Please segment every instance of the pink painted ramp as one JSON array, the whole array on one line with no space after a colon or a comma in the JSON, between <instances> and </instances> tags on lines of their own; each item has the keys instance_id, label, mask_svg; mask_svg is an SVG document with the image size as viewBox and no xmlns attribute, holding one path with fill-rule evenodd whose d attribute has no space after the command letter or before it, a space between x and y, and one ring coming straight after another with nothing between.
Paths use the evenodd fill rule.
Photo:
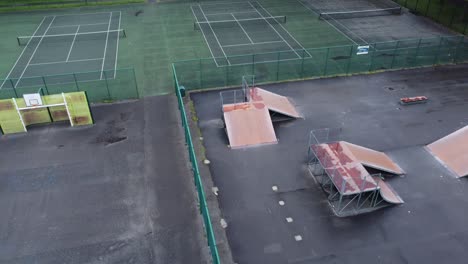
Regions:
<instances>
[{"instance_id":1,"label":"pink painted ramp","mask_svg":"<svg viewBox=\"0 0 468 264\"><path fill-rule=\"evenodd\" d=\"M404 203L403 199L399 196L393 188L380 178L378 177L374 177L374 179L378 184L380 188L380 194L382 198L382 199L389 203L396 204L402 204Z\"/></svg>"},{"instance_id":2,"label":"pink painted ramp","mask_svg":"<svg viewBox=\"0 0 468 264\"><path fill-rule=\"evenodd\" d=\"M468 126L464 126L466 127L460 129L445 137L438 140L427 146L427 149L443 164L451 170L456 173L458 177L468 176Z\"/></svg>"},{"instance_id":3,"label":"pink painted ramp","mask_svg":"<svg viewBox=\"0 0 468 264\"><path fill-rule=\"evenodd\" d=\"M399 175L404 174L404 171L384 153L360 146L346 142L341 143L346 146L352 153L357 160L365 166L369 167L383 171Z\"/></svg>"},{"instance_id":4,"label":"pink painted ramp","mask_svg":"<svg viewBox=\"0 0 468 264\"><path fill-rule=\"evenodd\" d=\"M252 103L243 103L223 105L224 119L231 148L235 148L251 146L263 144L268 144L277 143L277 139L275 133L269 113L267 108L263 102L254 102Z\"/></svg>"},{"instance_id":5,"label":"pink painted ramp","mask_svg":"<svg viewBox=\"0 0 468 264\"><path fill-rule=\"evenodd\" d=\"M250 90L250 101L263 101L269 110L294 118L301 118L301 115L299 114L294 106L287 97L276 94L257 87Z\"/></svg>"}]
</instances>

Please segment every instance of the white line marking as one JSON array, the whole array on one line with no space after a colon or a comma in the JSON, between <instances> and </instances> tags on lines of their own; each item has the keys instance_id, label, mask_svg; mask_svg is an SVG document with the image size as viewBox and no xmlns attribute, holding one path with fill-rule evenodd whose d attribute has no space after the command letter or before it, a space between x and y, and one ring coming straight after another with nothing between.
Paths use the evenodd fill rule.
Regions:
<instances>
[{"instance_id":1,"label":"white line marking","mask_svg":"<svg viewBox=\"0 0 468 264\"><path fill-rule=\"evenodd\" d=\"M66 60L68 63L69 59L69 58L71 54L75 41L80 28L80 26L78 26L74 37L68 53Z\"/></svg>"},{"instance_id":2,"label":"white line marking","mask_svg":"<svg viewBox=\"0 0 468 264\"><path fill-rule=\"evenodd\" d=\"M66 25L61 25L50 27L53 28L57 28L70 27L85 26L100 25L104 25L108 23L93 23L91 24L82 24Z\"/></svg>"},{"instance_id":3,"label":"white line marking","mask_svg":"<svg viewBox=\"0 0 468 264\"><path fill-rule=\"evenodd\" d=\"M100 79L102 80L103 73L105 62L107 47L108 43L109 33L112 17L112 12L110 12L110 15L108 25L106 40L104 49L104 53L103 58L104 58L102 63Z\"/></svg>"},{"instance_id":4,"label":"white line marking","mask_svg":"<svg viewBox=\"0 0 468 264\"><path fill-rule=\"evenodd\" d=\"M278 43L284 43L284 41L269 41L267 42L256 42L252 43L240 44L224 45L223 47L233 47L240 46L257 45L267 44Z\"/></svg>"},{"instance_id":5,"label":"white line marking","mask_svg":"<svg viewBox=\"0 0 468 264\"><path fill-rule=\"evenodd\" d=\"M25 51L30 43L32 39L33 38L30 38L25 47L21 53L13 66L0 87L0 89L2 89L4 84L9 78L9 77L16 66L18 62L23 55ZM46 18L45 16L39 25L36 29L33 34L33 36L37 33L38 29L42 26L43 23Z\"/></svg>"},{"instance_id":6,"label":"white line marking","mask_svg":"<svg viewBox=\"0 0 468 264\"><path fill-rule=\"evenodd\" d=\"M306 47L303 47L299 41L293 36L292 35L283 25L279 24L278 25L282 28L283 28L286 33L299 45L302 49L306 51L307 54L311 57L313 56L307 51L307 49L304 48ZM267 10L257 1L255 1L265 12L271 16L271 13L267 12L269 11Z\"/></svg>"},{"instance_id":7,"label":"white line marking","mask_svg":"<svg viewBox=\"0 0 468 264\"><path fill-rule=\"evenodd\" d=\"M88 32L78 33L78 35L88 35L105 33L109 33L121 31L123 30L109 30L107 31L102 31ZM58 37L69 36L73 36L76 34L74 33L70 33L68 34L56 34L46 35L43 37ZM30 38L33 36L20 36L17 38ZM32 38L39 38L43 36L41 36L36 36Z\"/></svg>"},{"instance_id":8,"label":"white line marking","mask_svg":"<svg viewBox=\"0 0 468 264\"><path fill-rule=\"evenodd\" d=\"M200 29L204 38L206 42L213 59L217 67L220 67L217 62L215 58L216 58L213 53L210 46L209 42L208 42L203 30L203 29L200 25ZM191 9L194 16L197 22L198 24L199 22L197 16L196 16L192 5L191 8Z\"/></svg>"},{"instance_id":9,"label":"white line marking","mask_svg":"<svg viewBox=\"0 0 468 264\"><path fill-rule=\"evenodd\" d=\"M352 39L346 34L330 23L329 21L325 20L325 22L342 34L352 42L357 45L359 44ZM306 5L300 0L296 0L307 9L316 14L319 15L318 13L313 10L313 9Z\"/></svg>"},{"instance_id":10,"label":"white line marking","mask_svg":"<svg viewBox=\"0 0 468 264\"><path fill-rule=\"evenodd\" d=\"M218 43L218 44L226 59L229 65L231 64L225 52L222 47L218 38L210 23L208 23L209 26L212 31L215 38ZM200 4L198 4L199 7L206 21L209 22L209 21L204 13L202 8Z\"/></svg>"},{"instance_id":11,"label":"white line marking","mask_svg":"<svg viewBox=\"0 0 468 264\"><path fill-rule=\"evenodd\" d=\"M36 63L28 64L31 66L50 65L51 64L71 63L80 62L89 61L93 61L102 60L105 58L93 58L89 59L82 59L76 60L60 61L52 62Z\"/></svg>"},{"instance_id":12,"label":"white line marking","mask_svg":"<svg viewBox=\"0 0 468 264\"><path fill-rule=\"evenodd\" d=\"M226 2L210 3L203 3L204 6L215 5L223 5L238 4L244 4L247 2L242 2L238 1L240 2Z\"/></svg>"},{"instance_id":13,"label":"white line marking","mask_svg":"<svg viewBox=\"0 0 468 264\"><path fill-rule=\"evenodd\" d=\"M43 34L39 42L29 60L23 71L14 87L15 88L19 85L20 81L28 67L36 52L42 41L50 28L50 27L53 23L55 19L55 15L52 20L46 30Z\"/></svg>"},{"instance_id":14,"label":"white line marking","mask_svg":"<svg viewBox=\"0 0 468 264\"><path fill-rule=\"evenodd\" d=\"M276 62L281 61L279 62L285 61L298 60L302 60L302 58L297 58L297 56L294 58L286 59L274 60L260 61L256 61L255 64L268 63L272 62ZM234 63L236 64L231 64L231 66L237 66L252 65L252 63ZM282 51L283 52L293 52L289 50L285 51ZM226 66L217 66L221 68L224 67ZM249 54L245 55L241 55L244 56L248 56ZM279 52L275 52L273 52L276 54ZM281 50L280 52L281 54ZM250 55L252 55L251 53Z\"/></svg>"},{"instance_id":15,"label":"white line marking","mask_svg":"<svg viewBox=\"0 0 468 264\"><path fill-rule=\"evenodd\" d=\"M250 37L239 21L237 19L233 13L231 13L231 15L235 20L245 34L251 43L252 45L254 42Z\"/></svg>"},{"instance_id":16,"label":"white line marking","mask_svg":"<svg viewBox=\"0 0 468 264\"><path fill-rule=\"evenodd\" d=\"M252 8L256 10L256 11L264 20L264 21L268 23L269 25L276 33L289 47L292 51L296 53L296 54L300 59L300 56L292 47L282 36L270 23L255 7L250 3L252 2L248 2ZM270 15L271 17L271 14Z\"/></svg>"},{"instance_id":17,"label":"white line marking","mask_svg":"<svg viewBox=\"0 0 468 264\"><path fill-rule=\"evenodd\" d=\"M116 74L117 63L118 57L118 53L120 37L120 31L117 34L117 43L115 59L114 73L113 77L115 80ZM119 18L118 29L120 30L121 22L121 11L119 11Z\"/></svg>"}]
</instances>

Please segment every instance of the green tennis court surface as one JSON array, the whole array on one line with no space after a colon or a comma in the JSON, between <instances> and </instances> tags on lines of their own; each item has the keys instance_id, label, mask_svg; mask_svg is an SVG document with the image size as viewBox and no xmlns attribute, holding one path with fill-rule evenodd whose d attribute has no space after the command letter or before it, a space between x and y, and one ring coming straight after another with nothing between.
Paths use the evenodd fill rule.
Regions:
<instances>
[{"instance_id":1,"label":"green tennis court surface","mask_svg":"<svg viewBox=\"0 0 468 264\"><path fill-rule=\"evenodd\" d=\"M74 83L76 77L82 81L89 81L102 80L103 78L112 79L116 77L117 57L118 52L119 38L125 35L120 28L121 18L121 12L94 12L96 13L44 16L31 36L21 36L17 38L18 44L25 47L2 83L0 88L18 88L43 85L43 76L48 76L48 84L52 85L57 84ZM79 76L74 76L69 73L81 73Z\"/></svg>"}]
</instances>

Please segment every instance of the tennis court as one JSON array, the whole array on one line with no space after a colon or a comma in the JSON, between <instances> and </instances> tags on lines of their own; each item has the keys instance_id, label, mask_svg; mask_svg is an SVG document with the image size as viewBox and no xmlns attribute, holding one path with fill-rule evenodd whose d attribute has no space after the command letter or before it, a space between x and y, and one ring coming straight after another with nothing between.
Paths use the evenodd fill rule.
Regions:
<instances>
[{"instance_id":1,"label":"tennis court","mask_svg":"<svg viewBox=\"0 0 468 264\"><path fill-rule=\"evenodd\" d=\"M79 80L84 81L91 81L116 78L116 73L119 38L125 37L125 31L120 28L121 18L121 11L113 12L105 12L49 16L45 16L31 36L19 36L17 40L19 45L24 47L21 53L3 82L0 84L0 88L16 88L36 86L44 85L44 76L48 76L47 84L58 84L75 82L77 77L71 73L80 73ZM75 80L68 80L74 76Z\"/></svg>"},{"instance_id":2,"label":"tennis court","mask_svg":"<svg viewBox=\"0 0 468 264\"><path fill-rule=\"evenodd\" d=\"M215 62L218 67L229 65L239 65L250 64L253 62L265 62L283 60L292 60L307 57L311 57L311 55L304 51L304 48L283 25L287 20L287 16L274 16L257 1L249 1L245 2L223 3L208 3L192 5L191 8L195 18L194 29L200 31L204 38ZM263 53L250 57L243 56L235 57L239 55L252 54ZM278 58L278 52L281 52L281 58Z\"/></svg>"}]
</instances>

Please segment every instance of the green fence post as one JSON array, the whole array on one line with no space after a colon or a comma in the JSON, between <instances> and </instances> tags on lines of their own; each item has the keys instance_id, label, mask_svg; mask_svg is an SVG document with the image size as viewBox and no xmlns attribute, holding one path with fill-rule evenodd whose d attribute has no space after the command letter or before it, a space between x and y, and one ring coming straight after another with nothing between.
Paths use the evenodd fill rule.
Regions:
<instances>
[{"instance_id":1,"label":"green fence post","mask_svg":"<svg viewBox=\"0 0 468 264\"><path fill-rule=\"evenodd\" d=\"M453 10L451 18L449 23L449 27L452 27L453 21L455 17L457 8L453 8L452 10Z\"/></svg>"},{"instance_id":2,"label":"green fence post","mask_svg":"<svg viewBox=\"0 0 468 264\"><path fill-rule=\"evenodd\" d=\"M417 9L419 2L419 0L416 0L415 9L415 11L418 11L418 7Z\"/></svg>"},{"instance_id":3,"label":"green fence post","mask_svg":"<svg viewBox=\"0 0 468 264\"><path fill-rule=\"evenodd\" d=\"M441 44L442 46L442 41L443 37L440 37L440 39L437 51L435 55L433 65L435 65L437 63L439 55Z\"/></svg>"},{"instance_id":4,"label":"green fence post","mask_svg":"<svg viewBox=\"0 0 468 264\"><path fill-rule=\"evenodd\" d=\"M394 49L393 58L392 57L391 67L389 68L393 69L394 63L396 57L396 53L398 49L400 42L401 41L397 41L397 43Z\"/></svg>"},{"instance_id":5,"label":"green fence post","mask_svg":"<svg viewBox=\"0 0 468 264\"><path fill-rule=\"evenodd\" d=\"M418 44L416 50L415 57L415 61L419 60L418 59L420 47L420 45L422 41L421 37L418 42Z\"/></svg>"},{"instance_id":6,"label":"green fence post","mask_svg":"<svg viewBox=\"0 0 468 264\"><path fill-rule=\"evenodd\" d=\"M439 21L440 17L441 14L443 9L444 9L445 5L445 0L442 0L442 5L440 9L439 10L439 14L438 12L436 19L435 17L436 21Z\"/></svg>"},{"instance_id":7,"label":"green fence post","mask_svg":"<svg viewBox=\"0 0 468 264\"><path fill-rule=\"evenodd\" d=\"M468 32L467 33L468 25L468 21L465 25L463 32L463 34L467 34Z\"/></svg>"},{"instance_id":8,"label":"green fence post","mask_svg":"<svg viewBox=\"0 0 468 264\"><path fill-rule=\"evenodd\" d=\"M279 73L280 57L280 52L278 52L277 55L277 70L276 79L278 82L279 78Z\"/></svg>"},{"instance_id":9,"label":"green fence post","mask_svg":"<svg viewBox=\"0 0 468 264\"><path fill-rule=\"evenodd\" d=\"M110 101L112 98L110 92L108 83L107 76L105 71L103 71L104 76L105 80L105 82L109 98Z\"/></svg>"},{"instance_id":10,"label":"green fence post","mask_svg":"<svg viewBox=\"0 0 468 264\"><path fill-rule=\"evenodd\" d=\"M304 68L305 52L306 52L304 48L303 51L301 65L301 75L300 73L301 78L304 78Z\"/></svg>"},{"instance_id":11,"label":"green fence post","mask_svg":"<svg viewBox=\"0 0 468 264\"><path fill-rule=\"evenodd\" d=\"M224 67L226 72L225 77L226 78L225 85L226 87L229 86L229 67L231 66L228 66Z\"/></svg>"},{"instance_id":12,"label":"green fence post","mask_svg":"<svg viewBox=\"0 0 468 264\"><path fill-rule=\"evenodd\" d=\"M405 0L404 5L405 7L409 7L407 5L408 0Z\"/></svg>"},{"instance_id":13,"label":"green fence post","mask_svg":"<svg viewBox=\"0 0 468 264\"><path fill-rule=\"evenodd\" d=\"M75 85L78 93L80 91L78 83L76 76L75 72L74 74L73 72L73 78L74 76Z\"/></svg>"},{"instance_id":14,"label":"green fence post","mask_svg":"<svg viewBox=\"0 0 468 264\"><path fill-rule=\"evenodd\" d=\"M135 88L137 98L140 98L139 93L137 81L136 76L135 69L133 68L132 67L133 77ZM179 89L178 85L177 88L178 89Z\"/></svg>"},{"instance_id":15,"label":"green fence post","mask_svg":"<svg viewBox=\"0 0 468 264\"><path fill-rule=\"evenodd\" d=\"M455 53L453 57L453 63L456 63L457 61L458 51L460 47L463 42L464 37L462 36L458 37L460 38L460 40L457 45L455 49Z\"/></svg>"},{"instance_id":16,"label":"green fence post","mask_svg":"<svg viewBox=\"0 0 468 264\"><path fill-rule=\"evenodd\" d=\"M255 54L252 54L252 71L251 75L255 75Z\"/></svg>"},{"instance_id":17,"label":"green fence post","mask_svg":"<svg viewBox=\"0 0 468 264\"><path fill-rule=\"evenodd\" d=\"M352 55L353 49L353 45L350 46L350 51L348 61L346 72L347 76L349 73L351 62Z\"/></svg>"},{"instance_id":18,"label":"green fence post","mask_svg":"<svg viewBox=\"0 0 468 264\"><path fill-rule=\"evenodd\" d=\"M203 86L201 85L203 84L202 79L203 74L202 73L202 58L200 58L199 63L199 67L200 75L199 73L200 84L199 88L202 89ZM216 58L213 58L213 59L216 65Z\"/></svg>"},{"instance_id":19,"label":"green fence post","mask_svg":"<svg viewBox=\"0 0 468 264\"><path fill-rule=\"evenodd\" d=\"M371 72L373 68L374 56L374 55L376 51L377 43L374 43L372 50L372 54L370 55L370 59L369 68L368 72Z\"/></svg>"},{"instance_id":20,"label":"green fence post","mask_svg":"<svg viewBox=\"0 0 468 264\"><path fill-rule=\"evenodd\" d=\"M12 88L14 92L16 98L18 98L18 97L17 93L16 88L12 79L9 79L10 82L12 86Z\"/></svg>"},{"instance_id":21,"label":"green fence post","mask_svg":"<svg viewBox=\"0 0 468 264\"><path fill-rule=\"evenodd\" d=\"M42 78L41 76L44 86L44 87L46 91L47 95L50 95L48 89L45 78L43 75Z\"/></svg>"},{"instance_id":22,"label":"green fence post","mask_svg":"<svg viewBox=\"0 0 468 264\"><path fill-rule=\"evenodd\" d=\"M326 55L325 60L324 71L324 75L322 76L326 76L327 74L328 59L329 53L330 48L328 46Z\"/></svg>"},{"instance_id":23,"label":"green fence post","mask_svg":"<svg viewBox=\"0 0 468 264\"><path fill-rule=\"evenodd\" d=\"M429 7L432 2L432 0L428 0L428 1L424 15L425 16L427 16L428 10L429 12Z\"/></svg>"}]
</instances>

